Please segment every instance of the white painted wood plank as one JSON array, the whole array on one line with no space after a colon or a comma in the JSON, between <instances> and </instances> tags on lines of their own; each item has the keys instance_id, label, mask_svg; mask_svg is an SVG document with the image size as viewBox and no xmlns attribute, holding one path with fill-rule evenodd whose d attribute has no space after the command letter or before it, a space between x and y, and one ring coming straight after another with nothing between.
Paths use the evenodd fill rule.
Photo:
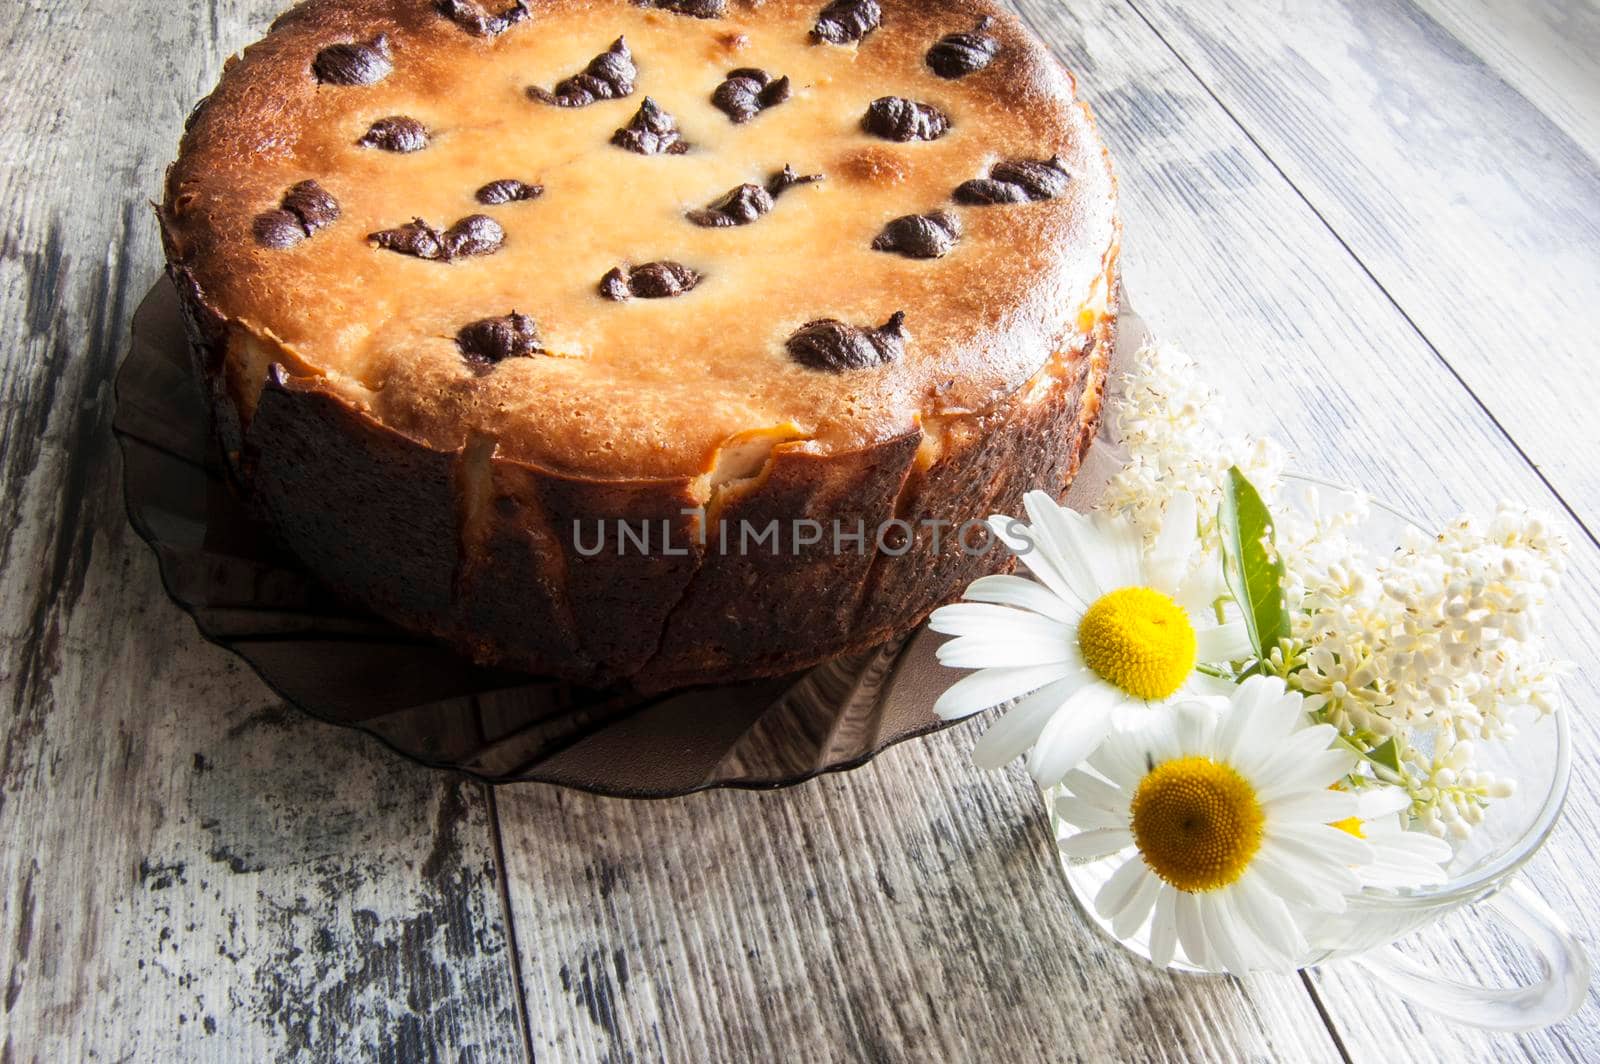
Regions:
<instances>
[{"instance_id":1,"label":"white painted wood plank","mask_svg":"<svg viewBox=\"0 0 1600 1064\"><path fill-rule=\"evenodd\" d=\"M159 273L160 253L148 207L190 103L230 49L256 36L271 13L266 3L194 11L184 5L29 3L0 19L0 96L8 114L0 133L0 678L0 983L0 1060L398 1060L402 1059L521 1060L524 1054L485 799L479 788L416 770L365 738L312 723L283 707L228 654L206 645L162 593L150 553L126 524L110 427L110 373L124 349L130 312Z\"/></svg>"},{"instance_id":2,"label":"white painted wood plank","mask_svg":"<svg viewBox=\"0 0 1600 1064\"><path fill-rule=\"evenodd\" d=\"M1492 68L1596 160L1600 160L1600 74L1596 57L1600 52L1600 4L1590 0L1415 0L1416 5Z\"/></svg>"},{"instance_id":3,"label":"white painted wood plank","mask_svg":"<svg viewBox=\"0 0 1600 1064\"><path fill-rule=\"evenodd\" d=\"M1600 408L1600 376L1592 371L1600 322L1600 165L1480 59L1405 0L1374 0L1356 5L1330 0L1297 0L1276 10L1251 0L1186 5L1169 0L1130 0L1244 127L1574 509L1581 519L1600 523L1600 422L1587 413ZM1600 54L1590 52L1591 110L1600 88Z\"/></svg>"}]
</instances>

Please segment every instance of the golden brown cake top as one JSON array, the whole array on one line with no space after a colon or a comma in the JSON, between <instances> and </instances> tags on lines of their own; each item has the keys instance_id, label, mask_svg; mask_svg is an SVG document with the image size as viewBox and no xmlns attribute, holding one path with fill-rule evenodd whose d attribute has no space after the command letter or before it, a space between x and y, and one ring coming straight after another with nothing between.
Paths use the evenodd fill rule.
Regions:
<instances>
[{"instance_id":1,"label":"golden brown cake top","mask_svg":"<svg viewBox=\"0 0 1600 1064\"><path fill-rule=\"evenodd\" d=\"M1114 181L1087 110L1075 102L1072 79L1014 18L976 0L666 0L653 4L608 0L313 0L289 12L235 63L191 123L162 208L171 257L191 271L208 305L255 340L229 355L254 375L270 360L326 382L382 422L436 448L492 438L504 456L563 472L615 479L694 477L710 470L729 441L790 439L829 453L897 437L932 419L987 408L1029 380L1084 327L1115 242Z\"/></svg>"}]
</instances>

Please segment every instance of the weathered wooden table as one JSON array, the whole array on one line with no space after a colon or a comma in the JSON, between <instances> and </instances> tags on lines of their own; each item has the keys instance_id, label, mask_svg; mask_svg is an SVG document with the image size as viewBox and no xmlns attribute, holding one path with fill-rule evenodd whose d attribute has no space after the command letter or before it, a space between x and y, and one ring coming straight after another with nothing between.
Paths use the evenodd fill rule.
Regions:
<instances>
[{"instance_id":1,"label":"weathered wooden table","mask_svg":"<svg viewBox=\"0 0 1600 1064\"><path fill-rule=\"evenodd\" d=\"M896 749L863 770L774 794L725 793L636 805L533 787L496 791L415 768L363 737L306 721L195 630L161 593L151 556L123 519L109 389L135 303L158 277L161 258L149 207L187 109L216 79L224 56L260 35L282 0L7 0L0 24L0 690L5 708L0 766L0 1059L679 1060L1336 1059L1600 1058L1600 1007L1541 1034L1495 1038L1441 1023L1376 993L1358 972L1338 967L1301 978L1181 979L1149 973L1086 928L1068 901L1039 805L1021 774L981 775L966 763L973 727ZM1128 282L1149 320L1208 362L1307 471L1361 483L1435 519L1511 496L1555 511L1576 552L1553 638L1581 666L1571 686L1581 758L1566 820L1527 877L1592 942L1600 943L1595 708L1600 635L1600 11L1591 0L1019 0L1018 7L1078 73L1119 159L1126 203ZM1411 947L1472 979L1530 978L1530 962L1495 934L1458 917Z\"/></svg>"}]
</instances>

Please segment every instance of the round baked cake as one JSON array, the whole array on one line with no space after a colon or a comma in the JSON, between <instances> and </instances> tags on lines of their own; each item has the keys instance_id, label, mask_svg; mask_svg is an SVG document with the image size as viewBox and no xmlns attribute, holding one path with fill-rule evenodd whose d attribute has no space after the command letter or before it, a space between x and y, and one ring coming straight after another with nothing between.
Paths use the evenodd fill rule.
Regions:
<instances>
[{"instance_id":1,"label":"round baked cake","mask_svg":"<svg viewBox=\"0 0 1600 1064\"><path fill-rule=\"evenodd\" d=\"M653 690L787 673L903 635L975 579L1011 563L968 522L1017 510L1025 490L1065 491L1095 430L1115 326L1119 235L1112 168L1071 76L1013 16L979 0L310 0L281 16L192 115L159 212L167 253L224 448L241 484L290 550L332 588L403 626L447 641L482 662L588 683Z\"/></svg>"}]
</instances>

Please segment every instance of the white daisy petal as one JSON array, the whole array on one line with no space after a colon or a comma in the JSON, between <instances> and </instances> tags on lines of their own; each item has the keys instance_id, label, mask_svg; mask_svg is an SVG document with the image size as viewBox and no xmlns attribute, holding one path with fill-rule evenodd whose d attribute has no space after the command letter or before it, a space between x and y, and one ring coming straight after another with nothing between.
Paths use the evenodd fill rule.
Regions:
<instances>
[{"instance_id":1,"label":"white daisy petal","mask_svg":"<svg viewBox=\"0 0 1600 1064\"><path fill-rule=\"evenodd\" d=\"M983 669L959 680L944 692L935 703L935 713L944 720L963 718L1029 693L1049 683L1063 678L1063 666L1053 664L1032 667Z\"/></svg>"},{"instance_id":2,"label":"white daisy petal","mask_svg":"<svg viewBox=\"0 0 1600 1064\"><path fill-rule=\"evenodd\" d=\"M990 517L987 523L996 536L1012 550L1023 567L1037 579L1050 591L1064 602L1075 604L1078 609L1086 609L1093 599L1085 600L1059 571L1048 553L1038 545L1036 536L1029 531L1020 531L1013 527L1013 519L1001 516Z\"/></svg>"},{"instance_id":3,"label":"white daisy petal","mask_svg":"<svg viewBox=\"0 0 1600 1064\"><path fill-rule=\"evenodd\" d=\"M1179 892L1164 884L1158 888L1152 921L1149 948L1151 960L1158 968L1164 968L1171 963L1176 945L1177 929L1175 908Z\"/></svg>"},{"instance_id":4,"label":"white daisy petal","mask_svg":"<svg viewBox=\"0 0 1600 1064\"><path fill-rule=\"evenodd\" d=\"M1070 771L1080 765L1097 747L1111 728L1112 712L1125 696L1114 688L1102 683L1088 684L1075 693L1047 723L1029 755L1028 770L1040 787L1053 787Z\"/></svg>"},{"instance_id":5,"label":"white daisy petal","mask_svg":"<svg viewBox=\"0 0 1600 1064\"><path fill-rule=\"evenodd\" d=\"M1178 591L1198 542L1197 508L1193 494L1182 492L1174 495L1168 501L1156 542L1143 561L1144 579L1148 585L1171 596Z\"/></svg>"},{"instance_id":6,"label":"white daisy petal","mask_svg":"<svg viewBox=\"0 0 1600 1064\"><path fill-rule=\"evenodd\" d=\"M987 730L974 747L972 757L975 764L983 769L999 769L1025 753L1035 743L1053 715L1061 709L1064 703L1087 683L1098 682L1085 679L1081 674L1075 674L1049 684L1022 699Z\"/></svg>"},{"instance_id":7,"label":"white daisy petal","mask_svg":"<svg viewBox=\"0 0 1600 1064\"><path fill-rule=\"evenodd\" d=\"M1230 622L1225 624L1198 630L1196 634L1197 660L1206 663L1219 663L1241 661L1252 656L1253 651L1246 626L1241 622Z\"/></svg>"},{"instance_id":8,"label":"white daisy petal","mask_svg":"<svg viewBox=\"0 0 1600 1064\"><path fill-rule=\"evenodd\" d=\"M1245 875L1234 885L1239 897L1239 909L1242 917L1250 923L1257 939L1292 963L1304 957L1309 948L1302 931L1285 903L1252 872Z\"/></svg>"},{"instance_id":9,"label":"white daisy petal","mask_svg":"<svg viewBox=\"0 0 1600 1064\"><path fill-rule=\"evenodd\" d=\"M1078 656L1075 646L1065 642L1023 634L965 635L942 644L937 651L937 660L947 667L973 669L1023 667L1054 664L1065 665L1077 664Z\"/></svg>"},{"instance_id":10,"label":"white daisy petal","mask_svg":"<svg viewBox=\"0 0 1600 1064\"><path fill-rule=\"evenodd\" d=\"M1065 856L1077 859L1097 859L1121 852L1132 844L1133 837L1127 827L1086 831L1058 839L1058 847Z\"/></svg>"},{"instance_id":11,"label":"white daisy petal","mask_svg":"<svg viewBox=\"0 0 1600 1064\"><path fill-rule=\"evenodd\" d=\"M1102 546L1094 538L1087 519L1061 507L1044 492L1030 492L1023 500L1031 521L1037 549L1046 554L1052 565L1080 600L1087 606L1118 585L1106 585L1090 565L1091 558L1098 561L1103 552Z\"/></svg>"},{"instance_id":12,"label":"white daisy petal","mask_svg":"<svg viewBox=\"0 0 1600 1064\"><path fill-rule=\"evenodd\" d=\"M1019 607L1068 625L1075 625L1083 612L1083 608L1074 602L1064 600L1039 582L1012 575L996 575L980 578L968 587L964 597L969 601Z\"/></svg>"},{"instance_id":13,"label":"white daisy petal","mask_svg":"<svg viewBox=\"0 0 1600 1064\"><path fill-rule=\"evenodd\" d=\"M1297 967L1298 954L1292 957L1272 942L1262 939L1252 919L1245 893L1239 890L1237 882L1232 889L1217 892L1217 902L1225 914L1238 951L1247 970L1288 972Z\"/></svg>"},{"instance_id":14,"label":"white daisy petal","mask_svg":"<svg viewBox=\"0 0 1600 1064\"><path fill-rule=\"evenodd\" d=\"M1263 804L1268 816L1275 821L1296 821L1311 824L1329 824L1355 816L1358 808L1356 795L1345 792L1325 790L1321 791L1300 792Z\"/></svg>"},{"instance_id":15,"label":"white daisy petal","mask_svg":"<svg viewBox=\"0 0 1600 1064\"><path fill-rule=\"evenodd\" d=\"M1177 937L1185 955L1193 965L1206 969L1212 969L1211 956L1204 933L1197 898L1194 894L1178 891L1176 904Z\"/></svg>"},{"instance_id":16,"label":"white daisy petal","mask_svg":"<svg viewBox=\"0 0 1600 1064\"><path fill-rule=\"evenodd\" d=\"M1235 976L1242 976L1249 973L1250 967L1240 946L1235 927L1221 899L1227 893L1223 890L1211 892L1198 898L1198 913L1209 945L1219 968Z\"/></svg>"},{"instance_id":17,"label":"white daisy petal","mask_svg":"<svg viewBox=\"0 0 1600 1064\"><path fill-rule=\"evenodd\" d=\"M1075 799L1110 812L1116 812L1126 817L1128 812L1127 799L1115 785L1081 770L1077 770L1067 774L1062 783Z\"/></svg>"},{"instance_id":18,"label":"white daisy petal","mask_svg":"<svg viewBox=\"0 0 1600 1064\"><path fill-rule=\"evenodd\" d=\"M1104 809L1090 803L1068 796L1063 796L1055 801L1055 813L1060 819L1082 830L1119 827L1126 827L1128 823L1127 810L1117 811Z\"/></svg>"},{"instance_id":19,"label":"white daisy petal","mask_svg":"<svg viewBox=\"0 0 1600 1064\"><path fill-rule=\"evenodd\" d=\"M962 602L939 608L929 619L929 627L938 633L956 636L979 635L1005 635L1020 633L1051 640L1074 641L1075 627L1036 613L1007 606L978 602Z\"/></svg>"},{"instance_id":20,"label":"white daisy petal","mask_svg":"<svg viewBox=\"0 0 1600 1064\"><path fill-rule=\"evenodd\" d=\"M1115 871L1096 894L1092 907L1102 918L1111 919L1118 917L1133 900L1142 882L1150 874L1142 861L1136 858L1131 858Z\"/></svg>"},{"instance_id":21,"label":"white daisy petal","mask_svg":"<svg viewBox=\"0 0 1600 1064\"><path fill-rule=\"evenodd\" d=\"M1138 931L1149 917L1162 884L1158 878L1146 871L1141 878L1137 890L1122 911L1112 922L1113 933L1119 938L1126 939ZM1142 862L1135 862L1142 866Z\"/></svg>"}]
</instances>

